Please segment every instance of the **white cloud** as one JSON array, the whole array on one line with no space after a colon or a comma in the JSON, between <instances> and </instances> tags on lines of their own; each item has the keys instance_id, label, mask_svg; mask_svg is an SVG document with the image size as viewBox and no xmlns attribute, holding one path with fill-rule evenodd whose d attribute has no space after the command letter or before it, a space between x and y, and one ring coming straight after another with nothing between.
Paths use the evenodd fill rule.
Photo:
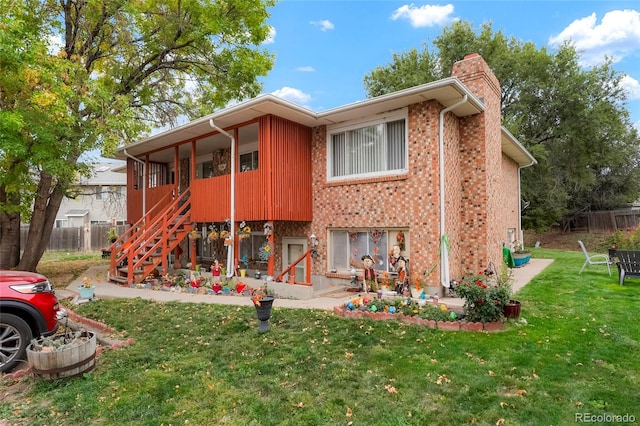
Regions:
<instances>
[{"instance_id":1,"label":"white cloud","mask_svg":"<svg viewBox=\"0 0 640 426\"><path fill-rule=\"evenodd\" d=\"M301 90L285 86L283 88L273 91L272 94L276 96L289 101L300 105L305 106L311 101L311 96L301 91Z\"/></svg>"},{"instance_id":2,"label":"white cloud","mask_svg":"<svg viewBox=\"0 0 640 426\"><path fill-rule=\"evenodd\" d=\"M58 34L51 34L47 36L47 40L48 50L50 54L55 55L64 50L64 43L62 37Z\"/></svg>"},{"instance_id":3,"label":"white cloud","mask_svg":"<svg viewBox=\"0 0 640 426\"><path fill-rule=\"evenodd\" d=\"M621 80L621 85L627 93L628 100L640 100L640 82L626 74Z\"/></svg>"},{"instance_id":4,"label":"white cloud","mask_svg":"<svg viewBox=\"0 0 640 426\"><path fill-rule=\"evenodd\" d=\"M320 27L321 31L333 30L335 26L334 25L333 23L328 20L322 20L318 21L311 21L310 24Z\"/></svg>"},{"instance_id":5,"label":"white cloud","mask_svg":"<svg viewBox=\"0 0 640 426\"><path fill-rule=\"evenodd\" d=\"M315 69L311 66L302 66L295 69L298 71L303 72L315 72Z\"/></svg>"},{"instance_id":6,"label":"white cloud","mask_svg":"<svg viewBox=\"0 0 640 426\"><path fill-rule=\"evenodd\" d=\"M409 5L404 5L394 11L391 17L392 20L404 19L408 19L412 26L416 28L425 27L431 27L437 25L446 25L455 19L450 16L453 13L454 9L453 5L449 4L444 6L438 5L431 5L415 6L413 3Z\"/></svg>"},{"instance_id":7,"label":"white cloud","mask_svg":"<svg viewBox=\"0 0 640 426\"><path fill-rule=\"evenodd\" d=\"M601 23L597 25L597 17L595 13L583 18L574 21L559 34L549 38L549 44L555 46L562 44L566 40L570 40L581 54L583 63L587 65L593 65L601 63L605 55L610 57L615 62L619 61L634 50L640 49L640 12L633 10L615 10L606 13L602 19Z\"/></svg>"},{"instance_id":8,"label":"white cloud","mask_svg":"<svg viewBox=\"0 0 640 426\"><path fill-rule=\"evenodd\" d=\"M267 37L264 41L263 44L271 44L275 42L276 30L273 26L270 26L269 29L269 33Z\"/></svg>"}]
</instances>

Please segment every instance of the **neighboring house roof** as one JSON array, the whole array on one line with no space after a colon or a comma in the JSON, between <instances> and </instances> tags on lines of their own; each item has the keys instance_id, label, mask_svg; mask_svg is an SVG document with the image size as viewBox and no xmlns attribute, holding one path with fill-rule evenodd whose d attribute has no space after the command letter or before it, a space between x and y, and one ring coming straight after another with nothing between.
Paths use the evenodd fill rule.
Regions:
<instances>
[{"instance_id":1,"label":"neighboring house roof","mask_svg":"<svg viewBox=\"0 0 640 426\"><path fill-rule=\"evenodd\" d=\"M80 177L79 185L87 186L106 185L126 185L126 174L115 171L124 165L121 161L116 162L98 163L93 165L92 175L89 178L85 177Z\"/></svg>"},{"instance_id":2,"label":"neighboring house roof","mask_svg":"<svg viewBox=\"0 0 640 426\"><path fill-rule=\"evenodd\" d=\"M486 110L483 102L478 98L456 77L451 77L346 105L321 112L315 112L270 94L264 94L249 100L229 107L201 118L117 149L116 158L126 160L129 155L138 156L189 139L196 139L214 133L209 123L212 119L217 126L224 129L238 124L247 122L268 114L272 114L311 127L330 125L367 117L405 107L409 105L434 99L446 107L456 104L465 94L468 101L456 107L451 112L460 117L477 114ZM534 164L535 160L513 136L503 127L502 150L522 166Z\"/></svg>"},{"instance_id":3,"label":"neighboring house roof","mask_svg":"<svg viewBox=\"0 0 640 426\"><path fill-rule=\"evenodd\" d=\"M90 211L85 209L79 210L81 209L70 209L72 210L68 210L65 214L65 216L70 217L82 217L87 215Z\"/></svg>"}]
</instances>

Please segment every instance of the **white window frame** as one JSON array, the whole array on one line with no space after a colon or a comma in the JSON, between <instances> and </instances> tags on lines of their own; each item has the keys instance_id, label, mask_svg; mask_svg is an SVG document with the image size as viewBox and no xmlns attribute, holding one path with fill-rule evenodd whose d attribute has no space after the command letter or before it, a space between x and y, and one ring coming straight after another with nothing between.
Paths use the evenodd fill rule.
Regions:
<instances>
[{"instance_id":1,"label":"white window frame","mask_svg":"<svg viewBox=\"0 0 640 426\"><path fill-rule=\"evenodd\" d=\"M351 244L349 237L349 233L369 233L373 230L369 228L332 228L328 230L328 261L330 270L334 270L339 273L349 273L350 269L348 263L350 259L361 262L361 256L368 254L375 257L373 252L369 253L358 253L357 258L353 259L353 254ZM385 233L385 244L383 245L382 250L378 252L379 260L382 260L382 264L374 261L374 268L380 272L392 272L389 266L389 251L396 243L395 236L398 232L402 232L405 236L405 249L402 253L406 256L410 251L409 228L381 228L377 230ZM333 232L347 233L346 250L346 256L343 265L334 261ZM372 241L368 241L370 252L373 246Z\"/></svg>"},{"instance_id":2,"label":"white window frame","mask_svg":"<svg viewBox=\"0 0 640 426\"><path fill-rule=\"evenodd\" d=\"M326 146L327 148L327 164L326 173L328 182L340 181L365 178L378 177L402 174L408 172L408 152L409 148L408 137L409 132L408 125L408 108L403 108L385 114L374 119L353 121L342 123L339 125L327 126ZM367 173L359 173L340 176L332 176L334 152L333 151L332 137L334 135L381 124L383 124L404 119L404 136L405 134L403 166L401 169L386 170Z\"/></svg>"}]
</instances>

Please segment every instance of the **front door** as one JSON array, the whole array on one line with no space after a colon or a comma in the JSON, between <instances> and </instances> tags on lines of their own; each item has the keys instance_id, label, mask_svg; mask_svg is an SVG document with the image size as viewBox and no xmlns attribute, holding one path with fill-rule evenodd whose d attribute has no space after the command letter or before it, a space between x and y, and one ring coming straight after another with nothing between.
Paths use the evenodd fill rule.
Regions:
<instances>
[{"instance_id":1,"label":"front door","mask_svg":"<svg viewBox=\"0 0 640 426\"><path fill-rule=\"evenodd\" d=\"M307 240L304 238L283 238L283 271L307 251ZM298 282L304 282L306 279L306 260L302 260L295 266L295 280Z\"/></svg>"}]
</instances>

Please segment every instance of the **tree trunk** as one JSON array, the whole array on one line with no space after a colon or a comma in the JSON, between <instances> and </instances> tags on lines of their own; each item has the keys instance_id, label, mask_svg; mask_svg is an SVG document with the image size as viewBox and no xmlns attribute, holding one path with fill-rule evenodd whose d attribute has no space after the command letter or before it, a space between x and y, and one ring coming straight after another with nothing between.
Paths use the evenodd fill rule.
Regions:
<instances>
[{"instance_id":1,"label":"tree trunk","mask_svg":"<svg viewBox=\"0 0 640 426\"><path fill-rule=\"evenodd\" d=\"M20 258L20 212L8 213L4 211L0 211L0 269L12 269L17 266ZM19 201L14 198L11 201L7 200L6 188L3 184L0 188L0 203L6 205L12 205L19 206Z\"/></svg>"},{"instance_id":2,"label":"tree trunk","mask_svg":"<svg viewBox=\"0 0 640 426\"><path fill-rule=\"evenodd\" d=\"M36 271L36 268L48 244L52 231L57 213L60 207L64 194L60 183L54 185L52 175L41 171L33 211L23 255L18 265L18 269L29 271Z\"/></svg>"}]
</instances>

